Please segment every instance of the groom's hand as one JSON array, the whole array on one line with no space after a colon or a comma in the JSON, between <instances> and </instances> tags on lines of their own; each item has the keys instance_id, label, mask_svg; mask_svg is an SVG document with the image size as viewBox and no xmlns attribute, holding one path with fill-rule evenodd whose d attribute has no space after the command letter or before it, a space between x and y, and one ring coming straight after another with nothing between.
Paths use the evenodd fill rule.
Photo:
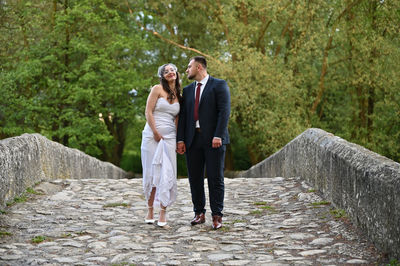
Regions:
<instances>
[{"instance_id":1,"label":"groom's hand","mask_svg":"<svg viewBox=\"0 0 400 266\"><path fill-rule=\"evenodd\" d=\"M184 142L178 142L177 145L177 153L182 155L186 152L186 148Z\"/></svg>"},{"instance_id":2,"label":"groom's hand","mask_svg":"<svg viewBox=\"0 0 400 266\"><path fill-rule=\"evenodd\" d=\"M218 148L222 146L222 139L217 137L214 137L212 141L212 147L214 148Z\"/></svg>"}]
</instances>

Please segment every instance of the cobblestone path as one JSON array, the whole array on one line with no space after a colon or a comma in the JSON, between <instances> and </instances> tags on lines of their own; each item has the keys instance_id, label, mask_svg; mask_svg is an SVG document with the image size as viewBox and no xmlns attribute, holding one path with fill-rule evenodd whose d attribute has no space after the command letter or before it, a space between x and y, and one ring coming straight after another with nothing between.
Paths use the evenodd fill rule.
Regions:
<instances>
[{"instance_id":1,"label":"cobblestone path","mask_svg":"<svg viewBox=\"0 0 400 266\"><path fill-rule=\"evenodd\" d=\"M107 180L102 179L72 180L57 180L40 184L33 189L43 195L31 195L27 201L9 206L0 217L0 265L352 265L380 265L380 255L370 243L343 217L344 213L325 202L309 187L298 178L285 179L278 178L234 179L225 179L226 191L223 229L217 231L211 230L211 219L208 204L205 224L190 227L190 221L193 217L188 179L178 179L178 200L168 211L168 228L160 228L155 225L144 224L146 208L142 192L141 179Z\"/></svg>"}]
</instances>

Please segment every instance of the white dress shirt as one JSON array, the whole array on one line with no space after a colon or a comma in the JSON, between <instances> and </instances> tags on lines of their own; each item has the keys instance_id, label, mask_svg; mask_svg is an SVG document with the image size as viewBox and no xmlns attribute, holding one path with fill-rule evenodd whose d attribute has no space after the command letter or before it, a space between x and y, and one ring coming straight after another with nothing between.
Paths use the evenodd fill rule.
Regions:
<instances>
[{"instance_id":1,"label":"white dress shirt","mask_svg":"<svg viewBox=\"0 0 400 266\"><path fill-rule=\"evenodd\" d=\"M208 74L205 78L200 81L200 83L202 84L200 87L199 106L201 101L201 96L208 80L209 79L209 75ZM197 120L196 123L196 128L200 128L199 120ZM197 87L197 83L199 82L196 82L195 87L196 89ZM196 94L195 92L194 94Z\"/></svg>"}]
</instances>

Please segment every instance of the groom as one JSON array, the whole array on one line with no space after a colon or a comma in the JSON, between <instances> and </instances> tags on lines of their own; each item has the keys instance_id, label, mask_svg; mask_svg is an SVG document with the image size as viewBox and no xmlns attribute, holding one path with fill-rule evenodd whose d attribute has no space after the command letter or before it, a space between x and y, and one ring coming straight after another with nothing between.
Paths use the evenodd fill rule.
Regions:
<instances>
[{"instance_id":1,"label":"groom","mask_svg":"<svg viewBox=\"0 0 400 266\"><path fill-rule=\"evenodd\" d=\"M186 153L186 159L190 186L195 215L191 223L193 225L200 224L205 222L205 206L206 202L204 188L204 175L206 170L208 182L210 204L213 222L212 227L216 229L222 228L222 223L224 196L224 163L226 146L229 142L229 137L227 128L230 112L230 95L229 88L226 81L209 76L207 72L207 63L205 58L201 56L194 56L189 63L186 72L189 79L195 81L183 89L183 102L181 106L179 117L177 137L177 151L180 155Z\"/></svg>"}]
</instances>

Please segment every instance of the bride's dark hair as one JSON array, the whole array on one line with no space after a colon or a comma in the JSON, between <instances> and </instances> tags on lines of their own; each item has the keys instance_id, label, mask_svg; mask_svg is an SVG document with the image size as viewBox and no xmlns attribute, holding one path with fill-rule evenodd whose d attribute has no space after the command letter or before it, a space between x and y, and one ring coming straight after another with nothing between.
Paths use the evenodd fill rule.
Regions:
<instances>
[{"instance_id":1,"label":"bride's dark hair","mask_svg":"<svg viewBox=\"0 0 400 266\"><path fill-rule=\"evenodd\" d=\"M158 72L159 79L164 91L166 91L168 95L167 99L171 102L177 97L179 102L181 102L181 97L180 80L178 71L177 67L173 64L172 63L168 63L159 67ZM165 68L168 66L172 66L174 70L176 73L176 79L175 83L176 95L175 94L171 89L169 86L168 81L165 79L164 74Z\"/></svg>"}]
</instances>

